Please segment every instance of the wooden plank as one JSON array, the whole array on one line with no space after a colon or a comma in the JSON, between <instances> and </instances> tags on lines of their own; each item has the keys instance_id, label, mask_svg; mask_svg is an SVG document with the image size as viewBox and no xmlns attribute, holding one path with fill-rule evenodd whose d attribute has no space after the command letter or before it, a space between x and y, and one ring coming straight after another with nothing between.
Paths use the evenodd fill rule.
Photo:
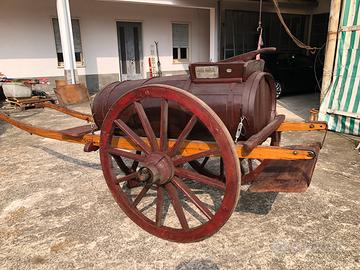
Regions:
<instances>
[{"instance_id":1,"label":"wooden plank","mask_svg":"<svg viewBox=\"0 0 360 270\"><path fill-rule=\"evenodd\" d=\"M325 122L283 122L277 130L278 132L297 131L316 131L327 130L327 123Z\"/></svg>"},{"instance_id":2,"label":"wooden plank","mask_svg":"<svg viewBox=\"0 0 360 270\"><path fill-rule=\"evenodd\" d=\"M67 129L60 131L63 134L67 136L77 137L81 137L87 134L91 133L96 130L97 130L97 127L93 125L84 125L86 126L81 126L68 129Z\"/></svg>"},{"instance_id":3,"label":"wooden plank","mask_svg":"<svg viewBox=\"0 0 360 270\"><path fill-rule=\"evenodd\" d=\"M270 146L258 146L252 151L248 154L245 154L244 151L243 146L239 144L235 145L237 155L240 158L265 159L294 160L310 160L314 158L314 151L308 150L304 146L304 150L295 150L291 148ZM188 156L192 155L209 150L218 149L217 144L213 142L193 141L185 141L185 142L180 149L181 156ZM112 140L112 147L119 148L125 150L140 150L131 141L123 137L119 137ZM94 134L92 137L94 145L100 146L100 137ZM171 148L175 144L176 140L170 139L167 147ZM148 144L147 140L144 138L142 139ZM85 137L90 136L86 135Z\"/></svg>"},{"instance_id":4,"label":"wooden plank","mask_svg":"<svg viewBox=\"0 0 360 270\"><path fill-rule=\"evenodd\" d=\"M248 154L244 154L243 147L240 143L235 145L237 155L240 158L265 159L294 160L308 160L312 159L317 155L312 151L306 148L305 146L303 150L296 150L284 147L264 146L258 146ZM31 125L17 121L9 117L4 114L0 113L0 120L3 120L12 125L30 133L36 135L43 137L62 141L82 144L91 143L95 146L100 146L100 136L96 134L87 134L81 137L65 135L61 131L57 131L35 127ZM216 142L192 141L187 140L180 146L179 153L184 156L189 156L197 153L214 149L218 149ZM141 150L128 139L124 137L115 137L112 142L112 146L124 150ZM177 141L171 138L168 142L168 148L171 148ZM150 145L146 138L142 138L146 144ZM157 139L157 140L159 144L159 139Z\"/></svg>"},{"instance_id":5,"label":"wooden plank","mask_svg":"<svg viewBox=\"0 0 360 270\"><path fill-rule=\"evenodd\" d=\"M264 170L257 176L255 180L251 185L249 189L250 192L305 192L310 184L314 170L316 164L317 158L311 160L289 160L291 161L283 160L272 160L268 162ZM305 146L317 153L321 150L318 145L314 144L315 145ZM301 149L300 146L290 146L294 149Z\"/></svg>"},{"instance_id":6,"label":"wooden plank","mask_svg":"<svg viewBox=\"0 0 360 270\"><path fill-rule=\"evenodd\" d=\"M37 107L42 108L47 108L52 109L57 111L71 116L79 119L84 120L88 122L94 122L92 115L88 114L86 114L73 110L69 109L65 107L56 105L49 102L44 102L46 103L37 104Z\"/></svg>"}]
</instances>

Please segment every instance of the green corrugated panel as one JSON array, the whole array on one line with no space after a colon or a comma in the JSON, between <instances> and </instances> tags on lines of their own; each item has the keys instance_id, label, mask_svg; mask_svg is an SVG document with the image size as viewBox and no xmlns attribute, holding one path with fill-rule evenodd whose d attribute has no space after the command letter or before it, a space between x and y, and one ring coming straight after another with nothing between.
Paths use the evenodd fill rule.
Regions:
<instances>
[{"instance_id":1,"label":"green corrugated panel","mask_svg":"<svg viewBox=\"0 0 360 270\"><path fill-rule=\"evenodd\" d=\"M340 31L338 35L338 42L333 79L332 83L327 93L321 106L319 118L328 122L329 129L334 131L356 135L360 135L360 70L359 66L360 60L360 30L354 30L352 31ZM344 27L356 26L360 25L360 0L345 0L343 3L340 30Z\"/></svg>"}]
</instances>

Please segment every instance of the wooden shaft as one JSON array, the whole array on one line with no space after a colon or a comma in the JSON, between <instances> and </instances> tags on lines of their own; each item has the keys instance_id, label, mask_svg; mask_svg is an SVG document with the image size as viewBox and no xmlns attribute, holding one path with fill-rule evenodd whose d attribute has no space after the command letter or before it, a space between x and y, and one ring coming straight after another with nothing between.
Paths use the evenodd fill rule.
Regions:
<instances>
[{"instance_id":1,"label":"wooden shaft","mask_svg":"<svg viewBox=\"0 0 360 270\"><path fill-rule=\"evenodd\" d=\"M86 114L60 106L53 104L49 102L47 102L43 103L37 104L37 107L47 108L55 110L63 113L76 118L87 121L88 122L94 122L92 115Z\"/></svg>"},{"instance_id":2,"label":"wooden shaft","mask_svg":"<svg viewBox=\"0 0 360 270\"><path fill-rule=\"evenodd\" d=\"M276 131L280 132L295 131L316 131L327 130L327 123L325 122L283 122Z\"/></svg>"},{"instance_id":3,"label":"wooden shaft","mask_svg":"<svg viewBox=\"0 0 360 270\"><path fill-rule=\"evenodd\" d=\"M266 47L268 48L264 48L252 51L239 55L223 60L219 61L224 63L244 61L245 62L253 59L259 54L274 53L276 52L276 48L274 47Z\"/></svg>"},{"instance_id":4,"label":"wooden shaft","mask_svg":"<svg viewBox=\"0 0 360 270\"><path fill-rule=\"evenodd\" d=\"M250 137L247 141L243 142L243 149L245 154L247 154L251 152L255 147L262 144L266 139L270 137L271 134L275 132L284 121L286 116L282 115L277 115L270 123L259 132Z\"/></svg>"},{"instance_id":5,"label":"wooden shaft","mask_svg":"<svg viewBox=\"0 0 360 270\"><path fill-rule=\"evenodd\" d=\"M239 158L264 159L289 160L307 160L315 158L315 153L310 150L294 150L286 147L264 146L257 146L249 153L244 153L243 145L237 144L235 146L237 154ZM35 127L31 125L14 120L4 114L0 113L0 119L31 134L43 137L72 143L85 144L90 143L96 146L100 147L100 136L96 134L88 134L79 137L66 135L61 131L57 131ZM182 156L190 156L205 151L218 149L217 143L213 142L195 141L185 140L179 150ZM115 137L112 142L113 147L125 150L141 150L129 140L124 137ZM168 148L170 149L173 147L177 140L173 139L168 139ZM146 138L141 138L146 144L150 145ZM157 138L158 143L161 141Z\"/></svg>"},{"instance_id":6,"label":"wooden shaft","mask_svg":"<svg viewBox=\"0 0 360 270\"><path fill-rule=\"evenodd\" d=\"M35 127L32 125L17 121L9 117L2 113L0 113L0 120L2 120L20 129L30 133L32 135L36 135L42 137L68 142L84 144L87 143L86 138L89 139L88 134L83 137L79 137L68 136L58 131L51 130L37 127Z\"/></svg>"}]
</instances>

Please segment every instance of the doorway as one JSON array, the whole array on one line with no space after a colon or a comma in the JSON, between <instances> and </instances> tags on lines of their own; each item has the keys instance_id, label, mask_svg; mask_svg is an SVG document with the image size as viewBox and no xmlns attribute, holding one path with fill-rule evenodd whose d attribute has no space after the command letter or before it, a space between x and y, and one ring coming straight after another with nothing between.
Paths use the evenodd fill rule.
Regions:
<instances>
[{"instance_id":1,"label":"doorway","mask_svg":"<svg viewBox=\"0 0 360 270\"><path fill-rule=\"evenodd\" d=\"M118 45L121 79L122 81L127 80L133 80L142 79L143 69L143 63L142 40L142 27L141 23L137 22L117 22Z\"/></svg>"}]
</instances>

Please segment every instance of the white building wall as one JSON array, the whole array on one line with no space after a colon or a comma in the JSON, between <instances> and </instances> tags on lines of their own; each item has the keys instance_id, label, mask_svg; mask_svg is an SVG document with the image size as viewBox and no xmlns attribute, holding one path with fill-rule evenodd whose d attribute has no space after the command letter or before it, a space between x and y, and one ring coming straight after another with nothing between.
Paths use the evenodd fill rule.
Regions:
<instances>
[{"instance_id":1,"label":"white building wall","mask_svg":"<svg viewBox=\"0 0 360 270\"><path fill-rule=\"evenodd\" d=\"M190 23L191 35L191 62L204 61L209 61L209 10L202 9L184 8L98 1L92 0L71 0L71 7L72 17L80 19L80 25L85 66L78 69L79 75L102 74L119 74L119 62L116 21L131 21L142 22L144 67L144 72L148 72L148 58L150 54L150 47L155 40L159 41L159 51L164 72L186 71L188 64L173 64L172 55L172 22L183 22ZM0 0L0 8L1 12L0 21L1 36L0 45L0 71L10 77L54 77L63 76L63 69L58 67L57 63L54 37L51 18L56 17L56 0Z\"/></svg>"}]
</instances>

